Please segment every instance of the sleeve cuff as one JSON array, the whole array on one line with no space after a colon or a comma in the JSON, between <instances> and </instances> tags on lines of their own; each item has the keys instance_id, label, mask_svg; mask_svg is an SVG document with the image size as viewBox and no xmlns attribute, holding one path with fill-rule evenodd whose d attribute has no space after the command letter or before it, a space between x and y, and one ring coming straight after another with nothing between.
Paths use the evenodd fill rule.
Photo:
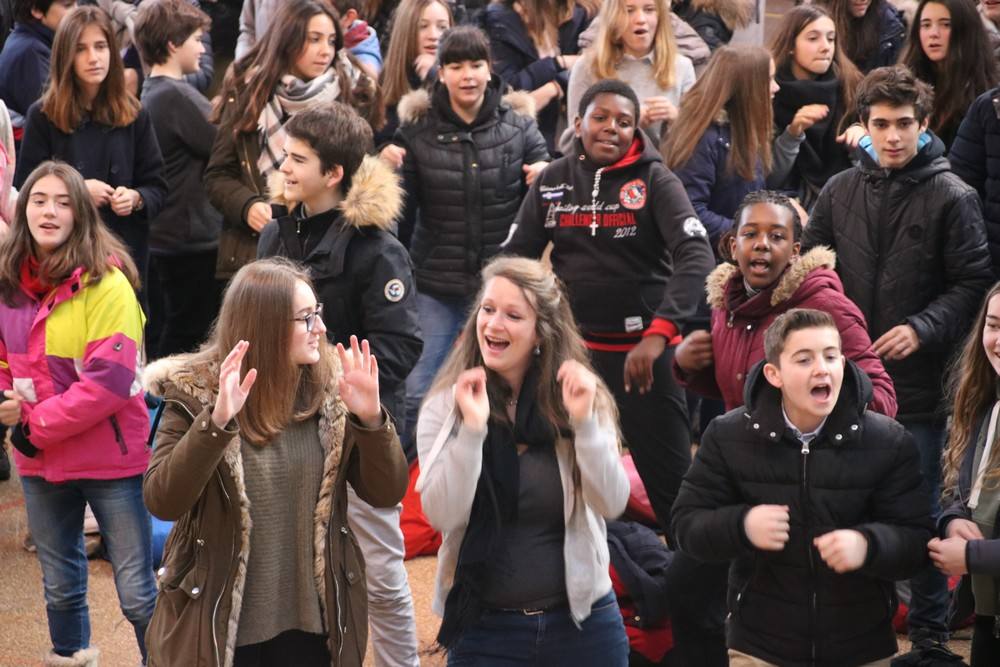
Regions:
<instances>
[{"instance_id":1,"label":"sleeve cuff","mask_svg":"<svg viewBox=\"0 0 1000 667\"><path fill-rule=\"evenodd\" d=\"M643 333L643 338L653 335L658 335L664 337L671 346L679 344L682 338L676 325L672 322L664 318L654 318L649 327Z\"/></svg>"},{"instance_id":2,"label":"sleeve cuff","mask_svg":"<svg viewBox=\"0 0 1000 667\"><path fill-rule=\"evenodd\" d=\"M11 435L11 443L23 456L30 458L34 458L39 450L30 442L28 428L19 422L13 429Z\"/></svg>"}]
</instances>

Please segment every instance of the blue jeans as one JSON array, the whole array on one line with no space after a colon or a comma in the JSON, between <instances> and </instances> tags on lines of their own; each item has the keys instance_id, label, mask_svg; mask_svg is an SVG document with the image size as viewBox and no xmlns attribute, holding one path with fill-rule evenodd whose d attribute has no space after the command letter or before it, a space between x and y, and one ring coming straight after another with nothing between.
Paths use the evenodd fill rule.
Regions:
<instances>
[{"instance_id":1,"label":"blue jeans","mask_svg":"<svg viewBox=\"0 0 1000 667\"><path fill-rule=\"evenodd\" d=\"M508 667L530 665L557 667L564 665L576 667L626 667L628 663L629 644L617 602L613 593L609 592L593 604L591 613L577 629L567 608L529 616L516 611L487 611L480 620L461 636L448 654L447 667Z\"/></svg>"},{"instance_id":2,"label":"blue jeans","mask_svg":"<svg viewBox=\"0 0 1000 667\"><path fill-rule=\"evenodd\" d=\"M120 606L125 617L132 623L144 664L146 659L144 635L155 605L156 589L153 571L150 520L142 500L142 476L111 480L76 480L55 484L38 477L22 477L28 521L41 566L50 636L55 654L68 656L90 645L90 627L87 599L87 560L84 549L83 528L85 505L89 503L100 526L103 541L112 564Z\"/></svg>"},{"instance_id":3,"label":"blue jeans","mask_svg":"<svg viewBox=\"0 0 1000 667\"><path fill-rule=\"evenodd\" d=\"M916 641L925 638L943 642L948 641L947 613L950 599L947 577L929 563L921 573L910 579L911 597L907 621L910 640ZM930 494L934 519L940 514L941 457L946 438L946 429L944 423L927 420L916 420L900 417L899 421L913 437L920 456L920 465L926 493Z\"/></svg>"},{"instance_id":4,"label":"blue jeans","mask_svg":"<svg viewBox=\"0 0 1000 667\"><path fill-rule=\"evenodd\" d=\"M405 427L402 437L404 441L416 439L416 425L420 406L437 373L450 351L466 320L469 304L468 299L449 297L439 297L417 292L416 301L423 340L422 354L406 380L406 404Z\"/></svg>"}]
</instances>

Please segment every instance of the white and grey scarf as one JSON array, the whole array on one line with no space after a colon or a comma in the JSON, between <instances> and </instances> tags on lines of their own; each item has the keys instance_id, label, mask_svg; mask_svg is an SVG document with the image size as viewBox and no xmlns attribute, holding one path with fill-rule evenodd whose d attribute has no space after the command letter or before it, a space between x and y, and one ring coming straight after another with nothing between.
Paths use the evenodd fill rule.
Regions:
<instances>
[{"instance_id":1,"label":"white and grey scarf","mask_svg":"<svg viewBox=\"0 0 1000 667\"><path fill-rule=\"evenodd\" d=\"M328 104L339 99L341 95L338 67L331 67L323 74L306 83L290 74L283 75L274 93L262 110L258 120L258 133L260 144L260 154L258 160L258 168L261 175L266 181L270 174L278 170L283 159L286 135L283 126L287 119L299 111L323 104Z\"/></svg>"}]
</instances>

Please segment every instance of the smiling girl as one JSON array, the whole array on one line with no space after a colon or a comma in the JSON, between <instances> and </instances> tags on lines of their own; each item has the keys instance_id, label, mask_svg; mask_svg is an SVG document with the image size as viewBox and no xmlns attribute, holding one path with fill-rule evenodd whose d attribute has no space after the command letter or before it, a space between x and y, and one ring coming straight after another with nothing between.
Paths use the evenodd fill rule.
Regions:
<instances>
[{"instance_id":1,"label":"smiling girl","mask_svg":"<svg viewBox=\"0 0 1000 667\"><path fill-rule=\"evenodd\" d=\"M224 216L218 253L217 278L229 278L241 266L255 257L259 232L272 218L267 195L267 178L278 171L284 155L284 124L297 111L338 101L354 107L371 125L380 125L381 108L376 102L375 84L343 46L342 30L336 10L325 0L290 0L282 4L270 31L228 72L213 120L219 123L219 129L205 173L205 185L210 201Z\"/></svg>"},{"instance_id":2,"label":"smiling girl","mask_svg":"<svg viewBox=\"0 0 1000 667\"><path fill-rule=\"evenodd\" d=\"M785 14L771 46L771 52L776 68L775 78L780 87L774 98L775 138L773 168L767 179L768 187L796 192L807 209L830 177L851 166L850 153L865 134L864 128L856 120L855 91L861 79L860 73L845 55L833 20L826 10L816 5L799 5Z\"/></svg>"},{"instance_id":3,"label":"smiling girl","mask_svg":"<svg viewBox=\"0 0 1000 667\"><path fill-rule=\"evenodd\" d=\"M417 302L424 345L420 359L407 380L407 433L412 436L418 408L432 380L458 334L470 304L480 285L479 269L499 251L529 184L549 160L545 141L531 115L529 97L521 91L504 95L505 84L492 73L488 41L481 29L462 25L447 32L439 47L440 76L432 94L420 89L406 96L400 104L401 125L395 140L404 150L403 179L407 205L399 225L399 238L410 250L418 289Z\"/></svg>"},{"instance_id":4,"label":"smiling girl","mask_svg":"<svg viewBox=\"0 0 1000 667\"><path fill-rule=\"evenodd\" d=\"M26 177L18 200L14 221L0 248L0 422L12 428L11 439L24 492L28 521L42 570L51 647L45 666L89 667L97 664L98 650L91 646L87 595L87 561L82 537L84 506L89 504L98 520L111 562L122 612L131 623L145 663L145 631L153 610L156 591L152 574L151 529L140 491L148 459L149 418L139 383L144 317L136 297L138 272L124 245L102 224L82 176L63 162L45 162Z\"/></svg>"},{"instance_id":5,"label":"smiling girl","mask_svg":"<svg viewBox=\"0 0 1000 667\"><path fill-rule=\"evenodd\" d=\"M996 60L992 55L981 17L974 4L966 0L922 0L916 10L915 19L910 27L907 46L900 59L920 79L934 87L934 107L930 115L930 129L950 148L965 113L976 97L996 85L1000 79Z\"/></svg>"},{"instance_id":6,"label":"smiling girl","mask_svg":"<svg viewBox=\"0 0 1000 667\"><path fill-rule=\"evenodd\" d=\"M1000 284L996 284L987 293L975 324L968 337L951 381L954 406L951 429L943 459L945 497L951 500L938 521L939 539L930 540L929 551L934 564L946 575L970 575L976 612L971 651L971 667L987 667L1000 663L1000 641L995 632L996 617L1000 612L1000 541L996 530L1000 520L1000 494L997 489L1000 476L1000 449L995 437L1000 404L997 400L998 377L1000 373Z\"/></svg>"},{"instance_id":7,"label":"smiling girl","mask_svg":"<svg viewBox=\"0 0 1000 667\"><path fill-rule=\"evenodd\" d=\"M163 161L149 116L125 86L124 69L108 16L97 7L83 6L70 11L61 23L53 44L49 83L41 99L29 109L14 182L18 188L42 161L57 159L73 165L85 177L88 191L104 222L124 242L143 277L148 257L148 220L157 215L166 196L166 183L162 174Z\"/></svg>"},{"instance_id":8,"label":"smiling girl","mask_svg":"<svg viewBox=\"0 0 1000 667\"><path fill-rule=\"evenodd\" d=\"M421 87L431 87L437 79L438 69L437 56L439 43L445 31L452 27L453 18L449 6L440 0L403 0L395 11L384 68L379 83L386 116L386 123L375 135L376 148L391 140L399 124L397 105L406 94ZM383 154L394 167L401 167L402 155L398 146L391 144L383 150Z\"/></svg>"},{"instance_id":9,"label":"smiling girl","mask_svg":"<svg viewBox=\"0 0 1000 667\"><path fill-rule=\"evenodd\" d=\"M674 360L674 372L679 382L696 393L709 398L723 398L727 411L743 405L745 380L750 369L764 357L764 334L771 323L781 314L793 308L811 308L831 313L839 331L844 355L859 365L868 375L875 387L871 409L893 417L897 411L894 388L878 356L873 353L864 318L855 304L844 295L842 283L835 271L836 254L825 247L817 247L800 256L799 252L802 227L798 212L786 195L761 190L746 196L736 214L737 226L722 239L725 261L714 270L707 280L708 303L712 308L711 331L692 331L677 348Z\"/></svg>"},{"instance_id":10,"label":"smiling girl","mask_svg":"<svg viewBox=\"0 0 1000 667\"><path fill-rule=\"evenodd\" d=\"M519 258L500 258L484 268L482 288L463 327L463 335L436 380L421 411L417 438L421 468L417 489L430 522L445 534L439 556L433 610L443 617L437 640L448 649L448 665L495 664L499 655L510 665L565 664L608 667L627 666L628 643L609 577L605 521L623 512L629 486L620 460L615 400L592 369L562 284L540 262Z\"/></svg>"},{"instance_id":11,"label":"smiling girl","mask_svg":"<svg viewBox=\"0 0 1000 667\"><path fill-rule=\"evenodd\" d=\"M601 28L595 43L575 64L570 75L567 102L569 126L563 137L563 152L570 152L573 138L572 123L580 97L595 82L602 79L616 78L630 84L642 104L639 125L658 145L666 127L676 119L682 95L696 82L692 60L678 52L670 16L669 3L665 0L605 0L601 12Z\"/></svg>"}]
</instances>

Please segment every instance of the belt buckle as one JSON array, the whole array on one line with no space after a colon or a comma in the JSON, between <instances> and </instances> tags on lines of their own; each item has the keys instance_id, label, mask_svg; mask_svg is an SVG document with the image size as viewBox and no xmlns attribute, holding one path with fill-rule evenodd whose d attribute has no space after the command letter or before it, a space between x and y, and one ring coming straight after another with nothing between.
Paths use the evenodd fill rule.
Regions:
<instances>
[{"instance_id":1,"label":"belt buckle","mask_svg":"<svg viewBox=\"0 0 1000 667\"><path fill-rule=\"evenodd\" d=\"M544 609L521 609L521 613L526 616L535 616L540 615L545 613L547 611Z\"/></svg>"}]
</instances>

